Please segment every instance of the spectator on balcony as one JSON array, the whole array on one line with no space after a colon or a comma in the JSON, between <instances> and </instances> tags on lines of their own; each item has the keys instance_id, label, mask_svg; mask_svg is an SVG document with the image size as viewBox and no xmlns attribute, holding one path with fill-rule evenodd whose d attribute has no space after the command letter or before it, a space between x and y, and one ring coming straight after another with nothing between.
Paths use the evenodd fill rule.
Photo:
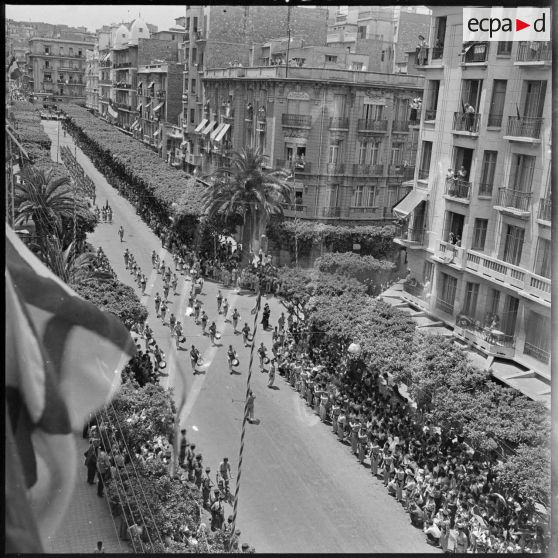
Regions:
<instances>
[{"instance_id":1,"label":"spectator on balcony","mask_svg":"<svg viewBox=\"0 0 558 558\"><path fill-rule=\"evenodd\" d=\"M467 131L474 132L474 128L476 111L474 107L469 103L465 103L465 120Z\"/></svg>"},{"instance_id":2,"label":"spectator on balcony","mask_svg":"<svg viewBox=\"0 0 558 558\"><path fill-rule=\"evenodd\" d=\"M468 173L464 166L465 165L462 165L457 173L457 179L460 181L466 181L467 175Z\"/></svg>"},{"instance_id":3,"label":"spectator on balcony","mask_svg":"<svg viewBox=\"0 0 558 558\"><path fill-rule=\"evenodd\" d=\"M416 49L417 53L417 57L418 65L425 65L428 57L427 44L424 36L420 35L418 36L419 42Z\"/></svg>"}]
</instances>

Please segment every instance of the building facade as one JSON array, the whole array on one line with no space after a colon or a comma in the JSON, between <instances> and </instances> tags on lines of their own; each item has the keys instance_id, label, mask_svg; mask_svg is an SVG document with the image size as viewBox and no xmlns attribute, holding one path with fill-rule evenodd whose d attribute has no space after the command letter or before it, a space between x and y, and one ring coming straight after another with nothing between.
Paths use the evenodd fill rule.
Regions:
<instances>
[{"instance_id":1,"label":"building facade","mask_svg":"<svg viewBox=\"0 0 558 558\"><path fill-rule=\"evenodd\" d=\"M457 337L486 356L490 366L494 359L506 359L521 367L516 377L503 380L533 397L536 382L550 393L551 218L550 185L551 83L551 51L549 43L496 42L462 44L462 9L434 7L428 48L418 54L413 67L425 74L425 88L417 163L412 192L393 211L407 222L397 242L406 248L411 278L405 285L405 297L453 327Z\"/></svg>"},{"instance_id":2,"label":"building facade","mask_svg":"<svg viewBox=\"0 0 558 558\"><path fill-rule=\"evenodd\" d=\"M412 176L418 128L411 120L410 101L422 92L422 78L418 76L401 76L334 69L274 66L206 70L204 76L205 95L202 118L196 124L193 140L188 142L188 153L199 162L204 174L229 163L232 150L248 147L260 147L265 157L269 168L287 169L292 176L295 189L293 204L285 208L285 216L329 222L358 223L373 223L394 219L390 209L407 193L402 181Z\"/></svg>"},{"instance_id":3,"label":"building facade","mask_svg":"<svg viewBox=\"0 0 558 558\"><path fill-rule=\"evenodd\" d=\"M65 102L80 102L85 103L85 73L86 61L85 52L93 47L93 41L79 41L38 37L34 37L29 40L29 51L27 55L29 82L32 87L33 92L39 99L44 98L59 99Z\"/></svg>"},{"instance_id":4,"label":"building facade","mask_svg":"<svg viewBox=\"0 0 558 558\"><path fill-rule=\"evenodd\" d=\"M96 43L94 49L86 51L85 89L86 95L86 100L85 107L97 113L99 102L99 52Z\"/></svg>"}]
</instances>

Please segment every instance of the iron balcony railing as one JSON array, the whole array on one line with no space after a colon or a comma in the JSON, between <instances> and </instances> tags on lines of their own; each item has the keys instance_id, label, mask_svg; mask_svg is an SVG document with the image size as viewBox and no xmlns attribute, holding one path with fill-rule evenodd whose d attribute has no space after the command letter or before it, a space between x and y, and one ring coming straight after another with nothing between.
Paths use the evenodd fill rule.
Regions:
<instances>
[{"instance_id":1,"label":"iron balcony railing","mask_svg":"<svg viewBox=\"0 0 558 558\"><path fill-rule=\"evenodd\" d=\"M330 129L348 129L349 127L349 119L346 117L330 117L329 128Z\"/></svg>"},{"instance_id":2,"label":"iron balcony railing","mask_svg":"<svg viewBox=\"0 0 558 558\"><path fill-rule=\"evenodd\" d=\"M343 174L344 172L344 164L342 163L328 163L326 168L327 172L327 174L334 175L339 174Z\"/></svg>"},{"instance_id":3,"label":"iron balcony railing","mask_svg":"<svg viewBox=\"0 0 558 558\"><path fill-rule=\"evenodd\" d=\"M488 43L476 43L470 47L464 55L462 59L464 64L471 63L482 63L487 61L488 55Z\"/></svg>"},{"instance_id":4,"label":"iron balcony railing","mask_svg":"<svg viewBox=\"0 0 558 558\"><path fill-rule=\"evenodd\" d=\"M285 169L293 171L296 173L311 173L311 163L307 161L297 158L293 160L276 159L276 167L281 169Z\"/></svg>"},{"instance_id":5,"label":"iron balcony railing","mask_svg":"<svg viewBox=\"0 0 558 558\"><path fill-rule=\"evenodd\" d=\"M539 205L538 218L542 220L551 221L551 210L552 206L550 197L546 198L541 198Z\"/></svg>"},{"instance_id":6,"label":"iron balcony railing","mask_svg":"<svg viewBox=\"0 0 558 558\"><path fill-rule=\"evenodd\" d=\"M384 164L353 164L352 174L357 175L366 175L364 176L373 175L383 175Z\"/></svg>"},{"instance_id":7,"label":"iron balcony railing","mask_svg":"<svg viewBox=\"0 0 558 558\"><path fill-rule=\"evenodd\" d=\"M471 183L461 179L448 178L446 181L446 195L456 198L465 199L470 199L471 187Z\"/></svg>"},{"instance_id":8,"label":"iron balcony railing","mask_svg":"<svg viewBox=\"0 0 558 558\"><path fill-rule=\"evenodd\" d=\"M408 282L403 282L403 290L408 293L417 298L422 299L424 295L424 285L419 284L421 283L412 284Z\"/></svg>"},{"instance_id":9,"label":"iron balcony railing","mask_svg":"<svg viewBox=\"0 0 558 558\"><path fill-rule=\"evenodd\" d=\"M406 228L398 227L397 237L405 241L418 243L418 244L422 245L424 240L425 230L424 228Z\"/></svg>"},{"instance_id":10,"label":"iron balcony railing","mask_svg":"<svg viewBox=\"0 0 558 558\"><path fill-rule=\"evenodd\" d=\"M527 137L536 139L540 138L541 131L543 122L543 118L535 117L528 117L508 116L508 123L506 136Z\"/></svg>"},{"instance_id":11,"label":"iron balcony railing","mask_svg":"<svg viewBox=\"0 0 558 558\"><path fill-rule=\"evenodd\" d=\"M382 132L386 132L388 128L388 119L381 120L377 120L359 119L357 127L358 131L367 131Z\"/></svg>"},{"instance_id":12,"label":"iron balcony railing","mask_svg":"<svg viewBox=\"0 0 558 558\"><path fill-rule=\"evenodd\" d=\"M425 112L424 120L430 121L431 120L435 120L436 118L437 110L433 109L426 109Z\"/></svg>"},{"instance_id":13,"label":"iron balcony railing","mask_svg":"<svg viewBox=\"0 0 558 558\"><path fill-rule=\"evenodd\" d=\"M534 345L526 341L524 345L524 354L529 355L542 362L548 365L550 358L550 352L541 348L537 347Z\"/></svg>"},{"instance_id":14,"label":"iron balcony railing","mask_svg":"<svg viewBox=\"0 0 558 558\"><path fill-rule=\"evenodd\" d=\"M415 121L408 120L404 120L400 121L396 120L392 122L392 130L395 131L402 132L406 132L409 130L409 126L413 124L414 122Z\"/></svg>"},{"instance_id":15,"label":"iron balcony railing","mask_svg":"<svg viewBox=\"0 0 558 558\"><path fill-rule=\"evenodd\" d=\"M498 193L498 205L503 207L514 208L526 212L530 210L532 194L531 192L524 192L504 187L500 187Z\"/></svg>"},{"instance_id":16,"label":"iron balcony railing","mask_svg":"<svg viewBox=\"0 0 558 558\"><path fill-rule=\"evenodd\" d=\"M478 133L480 124L481 114L477 113L455 112L454 111L453 128L454 131L464 131L474 133Z\"/></svg>"},{"instance_id":17,"label":"iron balcony railing","mask_svg":"<svg viewBox=\"0 0 558 558\"><path fill-rule=\"evenodd\" d=\"M282 125L286 126L299 127L311 127L311 123L312 121L311 116L307 115L303 115L284 113L282 116Z\"/></svg>"},{"instance_id":18,"label":"iron balcony railing","mask_svg":"<svg viewBox=\"0 0 558 558\"><path fill-rule=\"evenodd\" d=\"M321 212L323 217L339 217L341 214L341 207L325 207L327 208L322 208Z\"/></svg>"},{"instance_id":19,"label":"iron balcony railing","mask_svg":"<svg viewBox=\"0 0 558 558\"><path fill-rule=\"evenodd\" d=\"M438 299L436 301L436 307L441 310L449 314L453 314L454 306L454 301L445 301Z\"/></svg>"},{"instance_id":20,"label":"iron balcony railing","mask_svg":"<svg viewBox=\"0 0 558 558\"><path fill-rule=\"evenodd\" d=\"M551 42L520 42L516 54L516 61L523 62L529 62L550 61L552 56L551 47Z\"/></svg>"}]
</instances>

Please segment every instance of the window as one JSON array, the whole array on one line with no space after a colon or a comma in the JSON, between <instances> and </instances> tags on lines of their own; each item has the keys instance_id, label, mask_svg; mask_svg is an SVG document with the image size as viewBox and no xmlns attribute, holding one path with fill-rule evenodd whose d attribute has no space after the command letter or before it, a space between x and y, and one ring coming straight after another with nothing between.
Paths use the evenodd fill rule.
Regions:
<instances>
[{"instance_id":1,"label":"window","mask_svg":"<svg viewBox=\"0 0 558 558\"><path fill-rule=\"evenodd\" d=\"M418 178L424 180L428 179L429 171L431 163L432 147L432 142L428 141L422 141L422 148L421 161Z\"/></svg>"},{"instance_id":2,"label":"window","mask_svg":"<svg viewBox=\"0 0 558 558\"><path fill-rule=\"evenodd\" d=\"M345 94L334 94L333 99L333 116L339 118L344 116L345 112L345 102L346 98Z\"/></svg>"},{"instance_id":3,"label":"window","mask_svg":"<svg viewBox=\"0 0 558 558\"><path fill-rule=\"evenodd\" d=\"M463 232L464 224L464 216L460 214L450 211L446 211L446 215L443 233L443 240L446 242L451 242L452 238L457 244L457 239L461 240Z\"/></svg>"},{"instance_id":4,"label":"window","mask_svg":"<svg viewBox=\"0 0 558 558\"><path fill-rule=\"evenodd\" d=\"M494 182L494 178L498 151L489 151L485 150L483 155L481 179L479 187L479 195L486 196L491 196Z\"/></svg>"},{"instance_id":5,"label":"window","mask_svg":"<svg viewBox=\"0 0 558 558\"><path fill-rule=\"evenodd\" d=\"M425 120L435 120L436 116L439 93L440 84L440 80L428 80L427 84L426 103L425 116Z\"/></svg>"},{"instance_id":6,"label":"window","mask_svg":"<svg viewBox=\"0 0 558 558\"><path fill-rule=\"evenodd\" d=\"M46 73L45 71L44 76L44 82L52 82L52 75L50 73Z\"/></svg>"},{"instance_id":7,"label":"window","mask_svg":"<svg viewBox=\"0 0 558 558\"><path fill-rule=\"evenodd\" d=\"M534 118L538 118L542 117L544 105L546 89L546 81L525 81L523 89L523 117Z\"/></svg>"},{"instance_id":8,"label":"window","mask_svg":"<svg viewBox=\"0 0 558 558\"><path fill-rule=\"evenodd\" d=\"M304 100L288 99L287 102L287 114L307 115L311 114L310 113L310 108L308 100Z\"/></svg>"},{"instance_id":9,"label":"window","mask_svg":"<svg viewBox=\"0 0 558 558\"><path fill-rule=\"evenodd\" d=\"M47 55L51 54L50 53L50 46L45 46L44 49L44 53Z\"/></svg>"},{"instance_id":10,"label":"window","mask_svg":"<svg viewBox=\"0 0 558 558\"><path fill-rule=\"evenodd\" d=\"M50 68L50 61L46 60L48 61L45 61L45 68Z\"/></svg>"},{"instance_id":11,"label":"window","mask_svg":"<svg viewBox=\"0 0 558 558\"><path fill-rule=\"evenodd\" d=\"M435 24L434 39L435 43L433 46L438 49L443 49L445 39L447 19L446 15L441 17L435 17Z\"/></svg>"},{"instance_id":12,"label":"window","mask_svg":"<svg viewBox=\"0 0 558 558\"><path fill-rule=\"evenodd\" d=\"M367 143L367 164L374 165L379 164L379 160L380 142L376 141Z\"/></svg>"},{"instance_id":13,"label":"window","mask_svg":"<svg viewBox=\"0 0 558 558\"><path fill-rule=\"evenodd\" d=\"M537 245L535 264L535 272L536 274L547 278L551 278L551 244L550 240L544 239L539 237Z\"/></svg>"},{"instance_id":14,"label":"window","mask_svg":"<svg viewBox=\"0 0 558 558\"><path fill-rule=\"evenodd\" d=\"M512 45L512 41L498 41L497 50L497 55L504 56L510 56L511 54Z\"/></svg>"},{"instance_id":15,"label":"window","mask_svg":"<svg viewBox=\"0 0 558 558\"><path fill-rule=\"evenodd\" d=\"M482 87L482 80L474 79L463 79L462 82L461 108L467 103L473 106L473 107L477 113L479 110Z\"/></svg>"},{"instance_id":16,"label":"window","mask_svg":"<svg viewBox=\"0 0 558 558\"><path fill-rule=\"evenodd\" d=\"M550 356L550 330L551 332L550 318L530 310L526 323L525 331L526 335L524 349L524 353L531 356L544 363L548 363Z\"/></svg>"},{"instance_id":17,"label":"window","mask_svg":"<svg viewBox=\"0 0 558 558\"><path fill-rule=\"evenodd\" d=\"M457 287L457 279L441 271L439 279L439 286L436 306L443 311L451 314L453 311Z\"/></svg>"},{"instance_id":18,"label":"window","mask_svg":"<svg viewBox=\"0 0 558 558\"><path fill-rule=\"evenodd\" d=\"M338 162L339 150L339 145L330 145L329 148L329 152L328 163L332 164L336 164Z\"/></svg>"},{"instance_id":19,"label":"window","mask_svg":"<svg viewBox=\"0 0 558 558\"><path fill-rule=\"evenodd\" d=\"M499 308L500 304L500 293L497 289L491 288L487 299L487 313L490 315L498 315ZM487 321L489 320L484 320Z\"/></svg>"},{"instance_id":20,"label":"window","mask_svg":"<svg viewBox=\"0 0 558 558\"><path fill-rule=\"evenodd\" d=\"M394 99L393 120L399 122L405 122L409 120L409 111L410 109L408 99L398 98L397 97Z\"/></svg>"},{"instance_id":21,"label":"window","mask_svg":"<svg viewBox=\"0 0 558 558\"><path fill-rule=\"evenodd\" d=\"M360 185L356 187L354 197L353 206L356 207L362 207L363 203L363 199L364 191L365 187L362 185Z\"/></svg>"},{"instance_id":22,"label":"window","mask_svg":"<svg viewBox=\"0 0 558 558\"><path fill-rule=\"evenodd\" d=\"M393 166L400 166L402 163L403 143L392 143L391 156L390 164Z\"/></svg>"},{"instance_id":23,"label":"window","mask_svg":"<svg viewBox=\"0 0 558 558\"><path fill-rule=\"evenodd\" d=\"M472 249L482 251L484 250L487 232L488 220L476 218L474 222Z\"/></svg>"},{"instance_id":24,"label":"window","mask_svg":"<svg viewBox=\"0 0 558 558\"><path fill-rule=\"evenodd\" d=\"M424 283L433 281L432 280L432 278L434 266L432 262L425 260L424 262L423 277L423 281Z\"/></svg>"},{"instance_id":25,"label":"window","mask_svg":"<svg viewBox=\"0 0 558 558\"><path fill-rule=\"evenodd\" d=\"M196 81L197 80L193 79L191 81L191 93L195 93L196 91Z\"/></svg>"},{"instance_id":26,"label":"window","mask_svg":"<svg viewBox=\"0 0 558 558\"><path fill-rule=\"evenodd\" d=\"M384 105L368 104L363 104L363 119L368 121L377 120L382 120L384 112Z\"/></svg>"},{"instance_id":27,"label":"window","mask_svg":"<svg viewBox=\"0 0 558 558\"><path fill-rule=\"evenodd\" d=\"M352 70L357 71L362 71L363 69L363 63L359 62L353 62L352 65Z\"/></svg>"},{"instance_id":28,"label":"window","mask_svg":"<svg viewBox=\"0 0 558 558\"><path fill-rule=\"evenodd\" d=\"M515 332L515 328L517 317L519 305L519 300L511 295L506 295L506 300L505 298L503 317L501 326L502 330L505 334L509 336L513 336Z\"/></svg>"},{"instance_id":29,"label":"window","mask_svg":"<svg viewBox=\"0 0 558 558\"><path fill-rule=\"evenodd\" d=\"M357 31L357 38L362 39L366 39L367 31L367 26L358 26Z\"/></svg>"},{"instance_id":30,"label":"window","mask_svg":"<svg viewBox=\"0 0 558 558\"><path fill-rule=\"evenodd\" d=\"M367 143L365 142L359 142L358 157L358 164L362 165L366 164Z\"/></svg>"},{"instance_id":31,"label":"window","mask_svg":"<svg viewBox=\"0 0 558 558\"><path fill-rule=\"evenodd\" d=\"M525 232L523 228L511 225L507 225L502 260L516 266L520 265Z\"/></svg>"},{"instance_id":32,"label":"window","mask_svg":"<svg viewBox=\"0 0 558 558\"><path fill-rule=\"evenodd\" d=\"M326 55L325 58L326 62L329 62L336 63L338 57L334 55Z\"/></svg>"},{"instance_id":33,"label":"window","mask_svg":"<svg viewBox=\"0 0 558 558\"><path fill-rule=\"evenodd\" d=\"M194 124L195 122L195 109L190 109L190 124Z\"/></svg>"},{"instance_id":34,"label":"window","mask_svg":"<svg viewBox=\"0 0 558 558\"><path fill-rule=\"evenodd\" d=\"M453 162L453 169L457 171L464 167L465 172L465 176L462 180L470 181L470 174L472 163L474 151L473 149L464 148L460 147L454 147Z\"/></svg>"},{"instance_id":35,"label":"window","mask_svg":"<svg viewBox=\"0 0 558 558\"><path fill-rule=\"evenodd\" d=\"M331 185L326 187L324 202L325 207L337 207L338 195L338 185Z\"/></svg>"},{"instance_id":36,"label":"window","mask_svg":"<svg viewBox=\"0 0 558 558\"><path fill-rule=\"evenodd\" d=\"M171 40L174 41L175 39L175 34L171 34ZM141 29L140 30L141 32Z\"/></svg>"},{"instance_id":37,"label":"window","mask_svg":"<svg viewBox=\"0 0 558 558\"><path fill-rule=\"evenodd\" d=\"M368 186L366 191L365 194L365 205L368 207L373 207L375 206L376 194L376 187L374 186Z\"/></svg>"},{"instance_id":38,"label":"window","mask_svg":"<svg viewBox=\"0 0 558 558\"><path fill-rule=\"evenodd\" d=\"M521 192L531 192L535 161L535 157L521 154L514 154L512 160L510 171L510 177L509 188Z\"/></svg>"},{"instance_id":39,"label":"window","mask_svg":"<svg viewBox=\"0 0 558 558\"><path fill-rule=\"evenodd\" d=\"M491 99L489 116L487 125L490 126L499 127L502 125L505 97L506 94L507 80L494 80L493 83L492 99Z\"/></svg>"},{"instance_id":40,"label":"window","mask_svg":"<svg viewBox=\"0 0 558 558\"><path fill-rule=\"evenodd\" d=\"M381 53L381 61L382 63L385 59L385 50L382 50Z\"/></svg>"},{"instance_id":41,"label":"window","mask_svg":"<svg viewBox=\"0 0 558 558\"><path fill-rule=\"evenodd\" d=\"M80 48L78 51L78 56L82 57L80 56L82 56L82 51Z\"/></svg>"},{"instance_id":42,"label":"window","mask_svg":"<svg viewBox=\"0 0 558 558\"><path fill-rule=\"evenodd\" d=\"M479 288L479 283L466 282L466 288L464 304L462 312L467 316L471 318L475 319L476 315L476 311L478 298Z\"/></svg>"}]
</instances>

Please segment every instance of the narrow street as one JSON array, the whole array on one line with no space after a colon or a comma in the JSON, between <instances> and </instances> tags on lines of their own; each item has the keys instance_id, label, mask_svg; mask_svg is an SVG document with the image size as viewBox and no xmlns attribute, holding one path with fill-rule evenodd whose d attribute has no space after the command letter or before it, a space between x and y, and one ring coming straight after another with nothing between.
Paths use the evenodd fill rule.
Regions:
<instances>
[{"instance_id":1,"label":"narrow street","mask_svg":"<svg viewBox=\"0 0 558 558\"><path fill-rule=\"evenodd\" d=\"M251 386L256 396L255 415L260 424L247 424L237 527L242 531L241 540L249 542L259 552L328 552L409 553L438 552L425 542L424 534L410 525L409 517L387 492L381 481L371 476L369 467L362 467L348 446L342 445L292 388L277 374L274 390L267 387L267 374L261 374L255 355ZM140 291L124 266L123 251L128 248L148 278L147 290L142 300L149 310L149 321L159 344L167 354L168 376L162 379L164 386L172 386L178 374L183 374L187 380L187 405L180 422L187 428L188 442L193 442L214 475L223 456L228 456L236 477L249 354L249 348L243 347L242 336L233 334L232 325L217 314L216 294L221 285L206 280L201 297L210 322L214 319L222 336L220 347L213 347L191 317L185 315L190 282L181 276L177 295L170 295L170 309L183 323L187 341L184 350L176 351L168 328L155 315L153 300L157 291L163 295L161 277L152 270L151 253L155 249L167 263L173 262L158 238L138 216L133 206L113 189L78 148L77 159L96 185L97 205L101 206L108 200L114 211L114 223L100 223L88 239L95 247L102 246L120 280ZM255 297L220 288L230 304L229 315L236 306L240 313L239 328L247 322L252 329ZM208 365L203 373L193 377L187 349L195 343ZM239 374L228 374L226 351L229 344L233 345L240 357ZM57 122L45 121L43 125L53 142L52 155L56 161ZM269 297L272 325L276 324L282 308L277 299ZM271 332L262 332L260 324L256 341L271 346ZM60 131L60 143L74 148L71 138ZM124 243L120 242L117 233L120 224L125 228ZM228 507L226 517L233 509Z\"/></svg>"}]
</instances>

